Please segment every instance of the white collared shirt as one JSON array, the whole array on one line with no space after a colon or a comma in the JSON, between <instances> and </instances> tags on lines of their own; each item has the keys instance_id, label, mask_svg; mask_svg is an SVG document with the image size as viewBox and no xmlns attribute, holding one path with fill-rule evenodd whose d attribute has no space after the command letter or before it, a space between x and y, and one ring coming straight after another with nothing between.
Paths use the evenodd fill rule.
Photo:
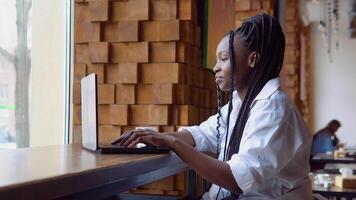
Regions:
<instances>
[{"instance_id":1,"label":"white collared shirt","mask_svg":"<svg viewBox=\"0 0 356 200\"><path fill-rule=\"evenodd\" d=\"M249 117L246 124L241 141L239 153L234 155L227 162L238 185L243 192L238 199L311 199L311 188L308 174L310 170L309 163L309 159L312 137L297 109L292 102L280 88L279 77L269 81L263 88L252 103ZM217 141L216 135L217 119L216 114L198 126L185 127L181 128L190 132L194 139L196 144L195 148L200 151L206 151L216 153ZM221 109L222 114L220 131L221 135L221 149L218 160L222 160L225 146L226 123L228 111L228 104ZM233 108L230 119L230 124L227 145L229 142L231 133L236 121L239 110L241 105L241 101L236 91L233 94ZM208 193L204 194L203 199L208 199L215 200L219 186L213 185ZM229 192L223 188L219 195L218 199L228 196Z\"/></svg>"}]
</instances>

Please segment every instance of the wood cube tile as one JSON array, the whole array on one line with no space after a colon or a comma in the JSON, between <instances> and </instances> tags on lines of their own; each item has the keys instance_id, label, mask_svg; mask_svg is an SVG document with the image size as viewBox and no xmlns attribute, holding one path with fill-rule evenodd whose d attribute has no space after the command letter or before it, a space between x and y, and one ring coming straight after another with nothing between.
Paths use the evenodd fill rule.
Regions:
<instances>
[{"instance_id":1,"label":"wood cube tile","mask_svg":"<svg viewBox=\"0 0 356 200\"><path fill-rule=\"evenodd\" d=\"M108 145L115 140L119 138L122 132L121 131L121 126L115 126L105 125L103 126L99 126L98 129L98 134L99 144L108 144Z\"/></svg>"},{"instance_id":2,"label":"wood cube tile","mask_svg":"<svg viewBox=\"0 0 356 200\"><path fill-rule=\"evenodd\" d=\"M251 6L252 8L251 3L252 3L251 0L235 0L235 11L246 11L251 10Z\"/></svg>"},{"instance_id":3,"label":"wood cube tile","mask_svg":"<svg viewBox=\"0 0 356 200\"><path fill-rule=\"evenodd\" d=\"M177 0L151 0L150 3L150 19L153 20L166 20L177 19Z\"/></svg>"},{"instance_id":4,"label":"wood cube tile","mask_svg":"<svg viewBox=\"0 0 356 200\"><path fill-rule=\"evenodd\" d=\"M205 116L206 118L205 108L200 107L199 110L199 121L205 121L206 120Z\"/></svg>"},{"instance_id":5,"label":"wood cube tile","mask_svg":"<svg viewBox=\"0 0 356 200\"><path fill-rule=\"evenodd\" d=\"M204 79L205 87L203 88L211 89L215 89L216 87L215 79L215 75L213 71L211 69L205 68L204 69Z\"/></svg>"},{"instance_id":6,"label":"wood cube tile","mask_svg":"<svg viewBox=\"0 0 356 200\"><path fill-rule=\"evenodd\" d=\"M209 108L210 106L211 97L210 90L208 89L203 89L204 93L204 99L205 97L204 102L204 106L205 108Z\"/></svg>"},{"instance_id":7,"label":"wood cube tile","mask_svg":"<svg viewBox=\"0 0 356 200\"><path fill-rule=\"evenodd\" d=\"M199 108L194 106L184 105L179 105L177 106L178 110L178 114L179 118L178 125L182 126L195 125L199 123Z\"/></svg>"},{"instance_id":8,"label":"wood cube tile","mask_svg":"<svg viewBox=\"0 0 356 200\"><path fill-rule=\"evenodd\" d=\"M210 99L211 99L210 103L210 107L213 108L217 108L217 93L215 89L211 90L210 91Z\"/></svg>"},{"instance_id":9,"label":"wood cube tile","mask_svg":"<svg viewBox=\"0 0 356 200\"><path fill-rule=\"evenodd\" d=\"M89 3L90 20L93 22L104 22L109 20L109 0L90 0Z\"/></svg>"},{"instance_id":10,"label":"wood cube tile","mask_svg":"<svg viewBox=\"0 0 356 200\"><path fill-rule=\"evenodd\" d=\"M275 1L267 0L262 0L262 8L265 10L273 9L273 2Z\"/></svg>"},{"instance_id":11,"label":"wood cube tile","mask_svg":"<svg viewBox=\"0 0 356 200\"><path fill-rule=\"evenodd\" d=\"M139 25L138 21L121 21L119 22L109 23L105 24L105 26L103 36L105 41L112 42L134 42L139 41Z\"/></svg>"},{"instance_id":12,"label":"wood cube tile","mask_svg":"<svg viewBox=\"0 0 356 200\"><path fill-rule=\"evenodd\" d=\"M127 125L128 123L128 106L126 105L120 105L113 104L109 105L99 105L98 108L98 117L99 125Z\"/></svg>"},{"instance_id":13,"label":"wood cube tile","mask_svg":"<svg viewBox=\"0 0 356 200\"><path fill-rule=\"evenodd\" d=\"M194 20L193 11L194 13L194 8L193 1L195 0L179 0L178 5L178 16L180 20Z\"/></svg>"},{"instance_id":14,"label":"wood cube tile","mask_svg":"<svg viewBox=\"0 0 356 200\"><path fill-rule=\"evenodd\" d=\"M77 125L73 125L72 136L72 144L81 144L82 142L82 126Z\"/></svg>"},{"instance_id":15,"label":"wood cube tile","mask_svg":"<svg viewBox=\"0 0 356 200\"><path fill-rule=\"evenodd\" d=\"M199 87L200 85L201 80L199 79L201 78L200 73L201 68L197 67L188 67L189 72L186 72L186 78L187 84L191 85L195 87Z\"/></svg>"},{"instance_id":16,"label":"wood cube tile","mask_svg":"<svg viewBox=\"0 0 356 200\"><path fill-rule=\"evenodd\" d=\"M136 101L134 100L136 99L135 96L136 92L135 91L136 85L122 84L116 84L116 104L135 104Z\"/></svg>"},{"instance_id":17,"label":"wood cube tile","mask_svg":"<svg viewBox=\"0 0 356 200\"><path fill-rule=\"evenodd\" d=\"M165 190L174 190L174 185L175 179L174 181L174 176L170 176L168 177L163 179L149 184L145 185L140 188L144 189L148 189Z\"/></svg>"},{"instance_id":18,"label":"wood cube tile","mask_svg":"<svg viewBox=\"0 0 356 200\"><path fill-rule=\"evenodd\" d=\"M137 104L154 104L155 99L154 98L155 95L152 93L154 92L153 89L154 88L152 84L138 84L137 87Z\"/></svg>"},{"instance_id":19,"label":"wood cube tile","mask_svg":"<svg viewBox=\"0 0 356 200\"><path fill-rule=\"evenodd\" d=\"M194 45L195 35L195 25L190 21L181 21L181 28L180 32L182 41L187 42L192 45Z\"/></svg>"},{"instance_id":20,"label":"wood cube tile","mask_svg":"<svg viewBox=\"0 0 356 200\"><path fill-rule=\"evenodd\" d=\"M80 125L81 123L81 105L74 105L73 108L73 123L76 125Z\"/></svg>"},{"instance_id":21,"label":"wood cube tile","mask_svg":"<svg viewBox=\"0 0 356 200\"><path fill-rule=\"evenodd\" d=\"M192 60L192 64L193 66L201 68L202 64L202 52L201 48L193 47L192 48L193 53L193 57L194 59Z\"/></svg>"},{"instance_id":22,"label":"wood cube tile","mask_svg":"<svg viewBox=\"0 0 356 200\"><path fill-rule=\"evenodd\" d=\"M147 84L156 83L184 83L185 81L184 70L185 70L183 65L182 64L174 63L154 63L152 64L142 64L141 67L141 73L142 83L149 83Z\"/></svg>"},{"instance_id":23,"label":"wood cube tile","mask_svg":"<svg viewBox=\"0 0 356 200\"><path fill-rule=\"evenodd\" d=\"M201 102L202 101L200 101L202 97L200 95L200 88L196 87L192 87L191 89L192 99L192 105L196 106L200 106Z\"/></svg>"},{"instance_id":24,"label":"wood cube tile","mask_svg":"<svg viewBox=\"0 0 356 200\"><path fill-rule=\"evenodd\" d=\"M95 42L99 42L101 38L100 25L100 23L82 22L81 23L77 23L74 27L75 31L74 35L75 39L75 43L82 43Z\"/></svg>"},{"instance_id":25,"label":"wood cube tile","mask_svg":"<svg viewBox=\"0 0 356 200\"><path fill-rule=\"evenodd\" d=\"M176 85L176 104L180 105L187 104L185 105L190 105L191 103L191 93L190 86L188 85L183 84L180 84Z\"/></svg>"},{"instance_id":26,"label":"wood cube tile","mask_svg":"<svg viewBox=\"0 0 356 200\"><path fill-rule=\"evenodd\" d=\"M90 22L90 15L89 8L89 4L84 2L85 3L77 3L75 4L75 8L74 23L77 24L84 22Z\"/></svg>"},{"instance_id":27,"label":"wood cube tile","mask_svg":"<svg viewBox=\"0 0 356 200\"><path fill-rule=\"evenodd\" d=\"M98 84L97 89L98 89L97 93L98 97L98 104L114 104L115 100L115 87L114 85L106 84Z\"/></svg>"},{"instance_id":28,"label":"wood cube tile","mask_svg":"<svg viewBox=\"0 0 356 200\"><path fill-rule=\"evenodd\" d=\"M73 104L81 104L81 84L80 82L78 83L74 83L73 86Z\"/></svg>"},{"instance_id":29,"label":"wood cube tile","mask_svg":"<svg viewBox=\"0 0 356 200\"><path fill-rule=\"evenodd\" d=\"M194 37L194 45L197 47L201 47L201 39L202 37L201 32L201 28L199 26L195 26Z\"/></svg>"},{"instance_id":30,"label":"wood cube tile","mask_svg":"<svg viewBox=\"0 0 356 200\"><path fill-rule=\"evenodd\" d=\"M296 19L297 15L297 8L295 7L288 7L286 10L286 17L285 15L286 20L290 20L292 21Z\"/></svg>"},{"instance_id":31,"label":"wood cube tile","mask_svg":"<svg viewBox=\"0 0 356 200\"><path fill-rule=\"evenodd\" d=\"M151 43L150 44L150 63L168 63L177 62L177 43L175 42L153 42Z\"/></svg>"},{"instance_id":32,"label":"wood cube tile","mask_svg":"<svg viewBox=\"0 0 356 200\"><path fill-rule=\"evenodd\" d=\"M75 63L90 63L89 49L89 45L87 44L76 44L75 47Z\"/></svg>"},{"instance_id":33,"label":"wood cube tile","mask_svg":"<svg viewBox=\"0 0 356 200\"><path fill-rule=\"evenodd\" d=\"M167 105L130 105L130 123L133 125L168 125L170 121L170 117L169 106Z\"/></svg>"},{"instance_id":34,"label":"wood cube tile","mask_svg":"<svg viewBox=\"0 0 356 200\"><path fill-rule=\"evenodd\" d=\"M180 28L182 23L178 20L166 20L162 21L151 21L141 22L141 39L144 41L175 41L180 40Z\"/></svg>"},{"instance_id":35,"label":"wood cube tile","mask_svg":"<svg viewBox=\"0 0 356 200\"><path fill-rule=\"evenodd\" d=\"M149 46L147 42L137 42L133 43L111 43L112 55L112 63L147 63L149 59Z\"/></svg>"},{"instance_id":36,"label":"wood cube tile","mask_svg":"<svg viewBox=\"0 0 356 200\"><path fill-rule=\"evenodd\" d=\"M129 21L149 20L149 1L147 0L127 0L125 1L113 1L111 2L112 10L112 21L124 21L131 20Z\"/></svg>"},{"instance_id":37,"label":"wood cube tile","mask_svg":"<svg viewBox=\"0 0 356 200\"><path fill-rule=\"evenodd\" d=\"M133 84L138 83L139 74L138 71L138 64L136 63L121 63L119 64L108 64L107 63L105 72L106 82L109 83L114 83Z\"/></svg>"},{"instance_id":38,"label":"wood cube tile","mask_svg":"<svg viewBox=\"0 0 356 200\"><path fill-rule=\"evenodd\" d=\"M181 63L190 64L192 63L193 56L191 52L191 46L188 44L184 42L178 42L177 45L177 50L176 54L177 58L176 61Z\"/></svg>"},{"instance_id":39,"label":"wood cube tile","mask_svg":"<svg viewBox=\"0 0 356 200\"><path fill-rule=\"evenodd\" d=\"M262 0L252 0L251 3L251 9L254 10L258 10L262 9Z\"/></svg>"},{"instance_id":40,"label":"wood cube tile","mask_svg":"<svg viewBox=\"0 0 356 200\"><path fill-rule=\"evenodd\" d=\"M138 85L137 86L137 104L174 104L175 102L175 85L171 84L140 84Z\"/></svg>"},{"instance_id":41,"label":"wood cube tile","mask_svg":"<svg viewBox=\"0 0 356 200\"><path fill-rule=\"evenodd\" d=\"M88 75L94 73L97 75L97 83L104 83L105 79L104 72L104 64L88 64L87 67L87 73Z\"/></svg>"},{"instance_id":42,"label":"wood cube tile","mask_svg":"<svg viewBox=\"0 0 356 200\"><path fill-rule=\"evenodd\" d=\"M86 64L75 64L74 67L74 83L78 83L79 82L80 84L81 79L85 77L87 73L87 68Z\"/></svg>"},{"instance_id":43,"label":"wood cube tile","mask_svg":"<svg viewBox=\"0 0 356 200\"><path fill-rule=\"evenodd\" d=\"M191 64L193 56L190 50L191 50L190 45L186 43L182 42L151 42L150 45L150 63L169 63L176 62L188 64Z\"/></svg>"},{"instance_id":44,"label":"wood cube tile","mask_svg":"<svg viewBox=\"0 0 356 200\"><path fill-rule=\"evenodd\" d=\"M89 45L90 59L91 63L108 63L109 61L109 43L107 42L90 42Z\"/></svg>"}]
</instances>

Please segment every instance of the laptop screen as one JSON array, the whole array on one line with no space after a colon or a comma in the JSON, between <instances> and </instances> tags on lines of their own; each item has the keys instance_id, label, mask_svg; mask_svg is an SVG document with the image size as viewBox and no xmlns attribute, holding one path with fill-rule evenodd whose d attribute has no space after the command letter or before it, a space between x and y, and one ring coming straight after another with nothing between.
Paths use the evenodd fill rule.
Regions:
<instances>
[{"instance_id":1,"label":"laptop screen","mask_svg":"<svg viewBox=\"0 0 356 200\"><path fill-rule=\"evenodd\" d=\"M81 108L82 130L82 146L86 149L94 151L98 149L98 144L97 137L98 139L97 130L98 130L97 123L97 83L96 79L98 79L94 73L87 76L81 80Z\"/></svg>"}]
</instances>

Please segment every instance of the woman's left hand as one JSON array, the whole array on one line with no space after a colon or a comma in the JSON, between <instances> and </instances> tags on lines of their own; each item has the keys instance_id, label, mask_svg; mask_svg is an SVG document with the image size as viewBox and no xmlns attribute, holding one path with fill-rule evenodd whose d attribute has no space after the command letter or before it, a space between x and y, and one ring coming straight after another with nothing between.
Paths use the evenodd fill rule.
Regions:
<instances>
[{"instance_id":1,"label":"woman's left hand","mask_svg":"<svg viewBox=\"0 0 356 200\"><path fill-rule=\"evenodd\" d=\"M138 130L133 130L125 133L117 140L112 143L113 144L117 144L122 146L133 147L138 143L143 143L159 147L167 147L172 148L174 142L176 138L172 136L164 134L159 133L148 129L136 129Z\"/></svg>"}]
</instances>

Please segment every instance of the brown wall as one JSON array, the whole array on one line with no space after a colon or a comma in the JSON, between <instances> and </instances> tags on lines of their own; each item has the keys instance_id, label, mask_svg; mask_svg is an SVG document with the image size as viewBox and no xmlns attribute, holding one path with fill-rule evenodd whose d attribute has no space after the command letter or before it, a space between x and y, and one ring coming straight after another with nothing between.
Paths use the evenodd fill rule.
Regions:
<instances>
[{"instance_id":1,"label":"brown wall","mask_svg":"<svg viewBox=\"0 0 356 200\"><path fill-rule=\"evenodd\" d=\"M98 93L99 143L107 143L118 137L121 133L139 126L151 126L163 132L170 132L175 131L181 126L198 124L206 119L215 112L216 104L216 93L214 75L210 70L202 68L201 28L198 18L198 6L194 0L75 0L75 56L73 93L74 115L73 142L81 142L80 79L91 73L98 74ZM163 181L144 186L133 191L139 193L179 195L185 196L186 192L186 174L167 178Z\"/></svg>"}]
</instances>

